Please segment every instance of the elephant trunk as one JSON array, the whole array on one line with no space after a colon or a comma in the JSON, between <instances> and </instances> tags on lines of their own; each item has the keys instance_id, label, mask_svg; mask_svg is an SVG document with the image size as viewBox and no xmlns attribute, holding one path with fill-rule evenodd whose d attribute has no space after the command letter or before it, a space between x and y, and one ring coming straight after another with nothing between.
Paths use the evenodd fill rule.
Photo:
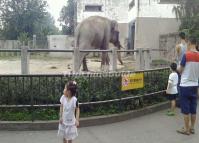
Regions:
<instances>
[{"instance_id":1,"label":"elephant trunk","mask_svg":"<svg viewBox=\"0 0 199 143\"><path fill-rule=\"evenodd\" d=\"M118 61L119 61L122 66L123 64L123 62L121 58L121 52L119 52L117 53ZM119 49L123 48L119 43L118 49L121 50Z\"/></svg>"}]
</instances>

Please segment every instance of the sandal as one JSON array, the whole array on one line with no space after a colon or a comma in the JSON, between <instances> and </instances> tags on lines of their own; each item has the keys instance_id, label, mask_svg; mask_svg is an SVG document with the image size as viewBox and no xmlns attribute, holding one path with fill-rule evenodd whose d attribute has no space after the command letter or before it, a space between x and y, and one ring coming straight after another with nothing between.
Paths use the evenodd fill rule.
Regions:
<instances>
[{"instance_id":1,"label":"sandal","mask_svg":"<svg viewBox=\"0 0 199 143\"><path fill-rule=\"evenodd\" d=\"M190 133L193 134L195 134L195 130L192 128L191 130L190 128Z\"/></svg>"},{"instance_id":2,"label":"sandal","mask_svg":"<svg viewBox=\"0 0 199 143\"><path fill-rule=\"evenodd\" d=\"M183 128L178 130L177 129L177 133L179 133L185 135L190 135L190 132L186 131L185 128Z\"/></svg>"},{"instance_id":3,"label":"sandal","mask_svg":"<svg viewBox=\"0 0 199 143\"><path fill-rule=\"evenodd\" d=\"M175 116L175 113L171 111L169 113L168 111L166 115L171 116Z\"/></svg>"}]
</instances>

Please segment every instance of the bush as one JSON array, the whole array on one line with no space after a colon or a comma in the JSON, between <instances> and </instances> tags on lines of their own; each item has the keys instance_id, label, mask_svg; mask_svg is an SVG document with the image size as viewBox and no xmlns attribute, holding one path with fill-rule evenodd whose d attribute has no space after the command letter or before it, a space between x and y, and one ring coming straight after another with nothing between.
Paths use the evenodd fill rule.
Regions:
<instances>
[{"instance_id":1,"label":"bush","mask_svg":"<svg viewBox=\"0 0 199 143\"><path fill-rule=\"evenodd\" d=\"M102 101L137 96L155 92L165 90L168 78L169 73L169 69L161 69L163 70L144 71L144 88L126 91L121 91L121 74L116 76L110 75L87 75L70 76L56 75L46 75L36 76L32 75L28 76L0 76L0 105L40 105L55 104L59 104L59 100L63 92L64 86L69 80L76 80L78 84L78 99L80 103ZM91 105L87 105L81 106L81 116L87 116L100 115L116 113L135 109L161 102L166 100L160 96L150 96L148 97L143 97L122 101ZM58 114L59 110L58 107L53 107L51 108L37 108L33 110L32 108L19 108L22 110L16 109L4 110L0 108L0 120L47 120L58 119Z\"/></svg>"}]
</instances>

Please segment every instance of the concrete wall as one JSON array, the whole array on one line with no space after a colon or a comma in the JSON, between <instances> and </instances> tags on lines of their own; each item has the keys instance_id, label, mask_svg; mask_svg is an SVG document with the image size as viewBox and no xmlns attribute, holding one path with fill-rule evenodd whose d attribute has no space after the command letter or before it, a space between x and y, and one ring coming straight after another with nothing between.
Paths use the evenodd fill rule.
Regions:
<instances>
[{"instance_id":1,"label":"concrete wall","mask_svg":"<svg viewBox=\"0 0 199 143\"><path fill-rule=\"evenodd\" d=\"M180 43L180 39L179 38L178 33L168 33L170 34L166 34L160 35L159 40L159 48L167 51L164 51L160 52L160 55L164 60L172 62L175 60L176 56L176 52L175 48L177 43Z\"/></svg>"},{"instance_id":2,"label":"concrete wall","mask_svg":"<svg viewBox=\"0 0 199 143\"><path fill-rule=\"evenodd\" d=\"M70 49L74 48L72 46L72 42L74 38L70 36L64 35L49 35L48 38L48 45L49 45L48 49ZM50 56L55 57L61 57L72 58L72 53L57 53L53 52L49 54Z\"/></svg>"},{"instance_id":3,"label":"concrete wall","mask_svg":"<svg viewBox=\"0 0 199 143\"><path fill-rule=\"evenodd\" d=\"M97 15L103 16L111 19L116 20L120 23L128 23L128 0L91 0L80 0L82 1L78 1L77 6L77 19L78 23L82 21L84 19L90 16ZM91 12L85 11L85 5L102 5L102 11L98 12Z\"/></svg>"},{"instance_id":4,"label":"concrete wall","mask_svg":"<svg viewBox=\"0 0 199 143\"><path fill-rule=\"evenodd\" d=\"M139 6L140 4L139 11L139 17L151 17L168 18L175 18L175 13L173 11L173 7L178 5L176 4L162 4L158 2L161 0L139 0L140 1ZM137 1L139 1L137 0L135 0Z\"/></svg>"},{"instance_id":5,"label":"concrete wall","mask_svg":"<svg viewBox=\"0 0 199 143\"><path fill-rule=\"evenodd\" d=\"M0 49L18 49L20 44L19 41L15 40L0 40Z\"/></svg>"},{"instance_id":6,"label":"concrete wall","mask_svg":"<svg viewBox=\"0 0 199 143\"><path fill-rule=\"evenodd\" d=\"M165 34L177 32L180 24L175 18L155 18L144 17L140 18L137 18L136 20L137 24L136 31L135 48L146 48L159 49L159 36ZM159 58L160 55L156 53L152 56L154 59Z\"/></svg>"},{"instance_id":7,"label":"concrete wall","mask_svg":"<svg viewBox=\"0 0 199 143\"><path fill-rule=\"evenodd\" d=\"M174 12L173 11L173 7L178 5L174 3L169 4L169 3L165 4L161 4L159 0L134 0L135 1L135 5L130 10L129 8L128 17L128 22L132 24L135 23L135 38L133 44L134 42L134 48L148 48L159 49L159 36L163 34L173 33L178 31L180 23L180 22L175 19L176 17ZM159 52L154 53L153 51L152 58L152 59L156 59L161 58L160 52ZM133 1L129 0L128 2L129 4ZM128 34L131 35L131 33Z\"/></svg>"},{"instance_id":8,"label":"concrete wall","mask_svg":"<svg viewBox=\"0 0 199 143\"><path fill-rule=\"evenodd\" d=\"M133 6L130 10L128 5L128 10L129 8L128 12L128 23L136 20L136 19L138 15L137 16L138 12L138 7L137 2L138 1L134 0L134 4L135 2L134 8ZM129 0L129 4L133 1L133 0Z\"/></svg>"}]
</instances>

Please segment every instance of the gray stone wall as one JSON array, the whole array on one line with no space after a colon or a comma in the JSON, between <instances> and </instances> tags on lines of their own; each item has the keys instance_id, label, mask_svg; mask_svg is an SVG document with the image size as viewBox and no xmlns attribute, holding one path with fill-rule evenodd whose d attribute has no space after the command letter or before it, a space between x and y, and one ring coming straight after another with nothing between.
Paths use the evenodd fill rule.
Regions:
<instances>
[{"instance_id":1,"label":"gray stone wall","mask_svg":"<svg viewBox=\"0 0 199 143\"><path fill-rule=\"evenodd\" d=\"M49 35L48 38L48 49L58 50L63 49L73 49L74 44L73 46L74 37L65 35ZM72 58L72 53L62 53L53 52L49 53L49 56L54 57L61 57Z\"/></svg>"},{"instance_id":2,"label":"gray stone wall","mask_svg":"<svg viewBox=\"0 0 199 143\"><path fill-rule=\"evenodd\" d=\"M162 50L167 50L165 51L160 52L160 56L164 58L166 60L172 62L174 61L176 56L176 52L175 48L177 43L179 43L179 40L178 33L172 33L168 34L160 35L159 40L159 48Z\"/></svg>"},{"instance_id":3,"label":"gray stone wall","mask_svg":"<svg viewBox=\"0 0 199 143\"><path fill-rule=\"evenodd\" d=\"M19 41L15 40L0 40L0 49L18 49L20 44Z\"/></svg>"}]
</instances>

